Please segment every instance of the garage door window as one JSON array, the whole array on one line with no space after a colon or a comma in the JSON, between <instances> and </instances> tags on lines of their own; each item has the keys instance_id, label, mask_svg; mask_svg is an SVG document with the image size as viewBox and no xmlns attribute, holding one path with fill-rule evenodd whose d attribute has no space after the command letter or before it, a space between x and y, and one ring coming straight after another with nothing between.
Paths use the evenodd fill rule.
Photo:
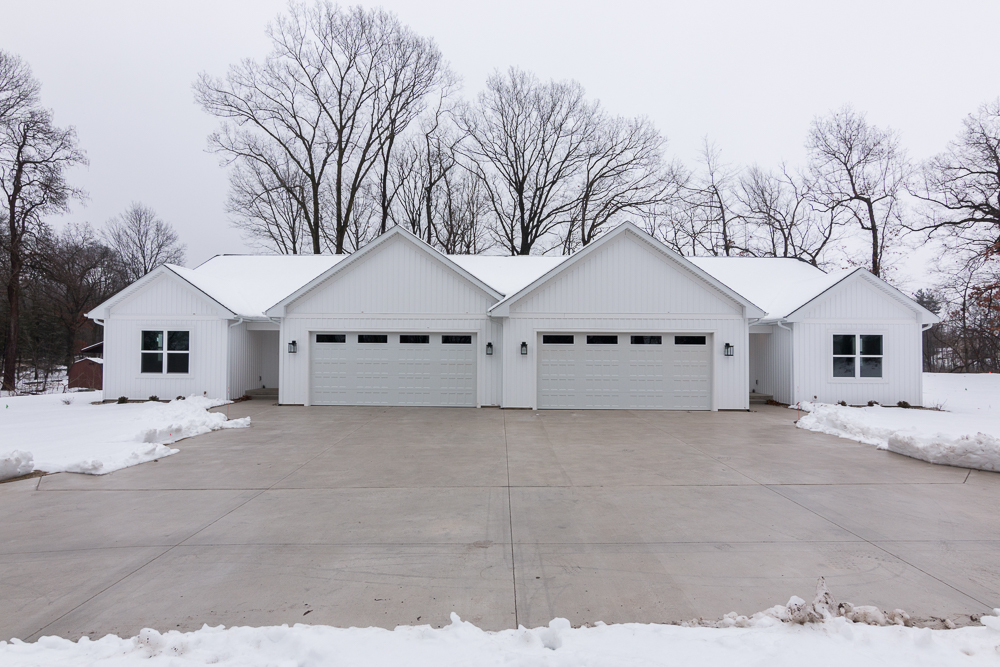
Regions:
<instances>
[{"instance_id":1,"label":"garage door window","mask_svg":"<svg viewBox=\"0 0 1000 667\"><path fill-rule=\"evenodd\" d=\"M631 345L662 345L662 336L637 336L633 335L631 338Z\"/></svg>"},{"instance_id":2,"label":"garage door window","mask_svg":"<svg viewBox=\"0 0 1000 667\"><path fill-rule=\"evenodd\" d=\"M618 335L587 335L587 345L618 345Z\"/></svg>"},{"instance_id":3,"label":"garage door window","mask_svg":"<svg viewBox=\"0 0 1000 667\"><path fill-rule=\"evenodd\" d=\"M442 343L445 344L471 345L472 341L472 335L442 335Z\"/></svg>"},{"instance_id":4,"label":"garage door window","mask_svg":"<svg viewBox=\"0 0 1000 667\"><path fill-rule=\"evenodd\" d=\"M346 334L317 334L316 339L317 343L346 343Z\"/></svg>"},{"instance_id":5,"label":"garage door window","mask_svg":"<svg viewBox=\"0 0 1000 667\"><path fill-rule=\"evenodd\" d=\"M358 334L358 344L384 344L388 342L388 335L362 334Z\"/></svg>"},{"instance_id":6,"label":"garage door window","mask_svg":"<svg viewBox=\"0 0 1000 667\"><path fill-rule=\"evenodd\" d=\"M189 373L190 331L143 330L141 340L141 373L155 373L184 374Z\"/></svg>"},{"instance_id":7,"label":"garage door window","mask_svg":"<svg viewBox=\"0 0 1000 667\"><path fill-rule=\"evenodd\" d=\"M429 344L429 335L400 335L400 344Z\"/></svg>"},{"instance_id":8,"label":"garage door window","mask_svg":"<svg viewBox=\"0 0 1000 667\"><path fill-rule=\"evenodd\" d=\"M570 345L574 344L574 335L543 335L542 340L543 344L566 345Z\"/></svg>"},{"instance_id":9,"label":"garage door window","mask_svg":"<svg viewBox=\"0 0 1000 667\"><path fill-rule=\"evenodd\" d=\"M674 341L675 345L706 345L706 336L675 336Z\"/></svg>"},{"instance_id":10,"label":"garage door window","mask_svg":"<svg viewBox=\"0 0 1000 667\"><path fill-rule=\"evenodd\" d=\"M872 334L839 334L833 336L833 378L883 378L883 336Z\"/></svg>"}]
</instances>

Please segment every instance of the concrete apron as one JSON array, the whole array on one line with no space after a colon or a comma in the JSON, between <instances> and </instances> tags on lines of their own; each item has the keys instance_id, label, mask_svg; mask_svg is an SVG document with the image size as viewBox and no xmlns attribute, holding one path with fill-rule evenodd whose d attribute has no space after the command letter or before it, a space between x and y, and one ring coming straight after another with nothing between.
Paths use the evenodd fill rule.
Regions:
<instances>
[{"instance_id":1,"label":"concrete apron","mask_svg":"<svg viewBox=\"0 0 1000 667\"><path fill-rule=\"evenodd\" d=\"M0 637L133 635L143 628L193 630L208 625L268 625L299 622L348 626L445 625L452 611L486 629L542 625L558 615L574 623L665 622L759 611L796 595L809 598L820 575L839 599L960 621L1000 605L1000 475L927 464L859 444L794 428L794 412L765 405L749 413L598 412L401 408L298 408L253 401L230 406L231 417L251 415L254 426L181 441L176 455L104 476L61 474L0 485Z\"/></svg>"}]
</instances>

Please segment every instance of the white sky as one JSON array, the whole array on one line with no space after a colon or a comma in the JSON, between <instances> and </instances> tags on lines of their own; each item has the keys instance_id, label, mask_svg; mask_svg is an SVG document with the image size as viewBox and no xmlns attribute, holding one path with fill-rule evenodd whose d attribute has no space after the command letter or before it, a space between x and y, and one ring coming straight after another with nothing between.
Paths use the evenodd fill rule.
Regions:
<instances>
[{"instance_id":1,"label":"white sky","mask_svg":"<svg viewBox=\"0 0 1000 667\"><path fill-rule=\"evenodd\" d=\"M912 157L920 159L939 151L958 131L963 117L998 94L995 28L1000 22L1000 4L994 0L909 1L843 0L836 2L705 0L680 2L509 0L499 3L415 0L388 0L381 3L418 32L433 37L464 82L464 95L474 97L492 69L517 65L544 78L577 79L610 110L625 115L647 114L670 140L671 152L691 164L704 137L714 140L732 164L802 162L804 138L812 117L851 102L872 121L898 129ZM71 175L91 196L65 219L101 225L134 200L143 202L176 227L188 249L189 267L217 253L247 251L223 210L228 182L216 156L205 151L207 136L218 124L194 105L191 85L199 71L222 75L230 63L267 53L264 27L286 4L275 0L174 0L167 2L112 0L5 2L0 23L0 47L24 57L42 84L43 103L55 110L58 124L75 126L91 164ZM921 284L922 261L910 260L910 284Z\"/></svg>"}]
</instances>

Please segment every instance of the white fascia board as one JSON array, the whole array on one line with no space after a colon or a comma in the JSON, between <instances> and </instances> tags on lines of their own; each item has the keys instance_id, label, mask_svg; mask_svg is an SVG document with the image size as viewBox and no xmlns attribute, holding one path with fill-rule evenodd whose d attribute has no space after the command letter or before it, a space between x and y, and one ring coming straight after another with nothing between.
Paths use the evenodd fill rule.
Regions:
<instances>
[{"instance_id":1,"label":"white fascia board","mask_svg":"<svg viewBox=\"0 0 1000 667\"><path fill-rule=\"evenodd\" d=\"M510 313L510 305L517 301L580 261L612 239L626 233L632 233L663 255L680 268L686 270L724 294L728 298L740 304L744 309L744 317L751 319L760 318L766 315L764 311L737 292L648 234L630 222L625 222L595 241L517 292L508 296L488 310L492 317L508 317Z\"/></svg>"},{"instance_id":2,"label":"white fascia board","mask_svg":"<svg viewBox=\"0 0 1000 667\"><path fill-rule=\"evenodd\" d=\"M265 315L274 318L285 317L287 306L330 278L363 259L384 243L397 236L402 236L415 246L446 266L497 300L503 299L503 295L484 283L476 277L453 262L446 256L400 226L395 226L389 231L369 243L346 259L339 262L306 284L265 311Z\"/></svg>"},{"instance_id":3,"label":"white fascia board","mask_svg":"<svg viewBox=\"0 0 1000 667\"><path fill-rule=\"evenodd\" d=\"M106 320L110 315L110 309L119 303L137 293L163 275L167 275L173 278L181 280L186 285L194 290L229 313L229 317L223 319L233 319L238 317L232 310L173 270L168 263L160 266L128 286L86 314L90 320Z\"/></svg>"},{"instance_id":4,"label":"white fascia board","mask_svg":"<svg viewBox=\"0 0 1000 667\"><path fill-rule=\"evenodd\" d=\"M920 324L930 324L940 322L940 317L922 306L913 299L895 287L863 268L858 268L852 272L812 297L792 311L787 317L777 318L783 321L794 322L803 322L802 311L817 300L853 280L864 280L883 293L906 307L914 311Z\"/></svg>"}]
</instances>

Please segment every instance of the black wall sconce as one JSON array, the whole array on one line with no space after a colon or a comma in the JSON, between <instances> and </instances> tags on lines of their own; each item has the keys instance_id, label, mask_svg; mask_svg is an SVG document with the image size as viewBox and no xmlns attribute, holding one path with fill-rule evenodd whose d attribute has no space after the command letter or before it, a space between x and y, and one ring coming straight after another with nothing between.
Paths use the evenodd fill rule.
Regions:
<instances>
[{"instance_id":1,"label":"black wall sconce","mask_svg":"<svg viewBox=\"0 0 1000 667\"><path fill-rule=\"evenodd\" d=\"M492 356L493 354L493 346L492 342L488 342L486 346L486 355L488 356Z\"/></svg>"},{"instance_id":2,"label":"black wall sconce","mask_svg":"<svg viewBox=\"0 0 1000 667\"><path fill-rule=\"evenodd\" d=\"M521 355L527 355L528 351L528 347L526 342L522 342L520 348Z\"/></svg>"},{"instance_id":3,"label":"black wall sconce","mask_svg":"<svg viewBox=\"0 0 1000 667\"><path fill-rule=\"evenodd\" d=\"M293 354L297 352L297 342L293 340L293 341L289 342L288 345L288 352Z\"/></svg>"},{"instance_id":4,"label":"black wall sconce","mask_svg":"<svg viewBox=\"0 0 1000 667\"><path fill-rule=\"evenodd\" d=\"M727 357L734 357L734 346L728 343L726 343L724 347L724 355Z\"/></svg>"}]
</instances>

